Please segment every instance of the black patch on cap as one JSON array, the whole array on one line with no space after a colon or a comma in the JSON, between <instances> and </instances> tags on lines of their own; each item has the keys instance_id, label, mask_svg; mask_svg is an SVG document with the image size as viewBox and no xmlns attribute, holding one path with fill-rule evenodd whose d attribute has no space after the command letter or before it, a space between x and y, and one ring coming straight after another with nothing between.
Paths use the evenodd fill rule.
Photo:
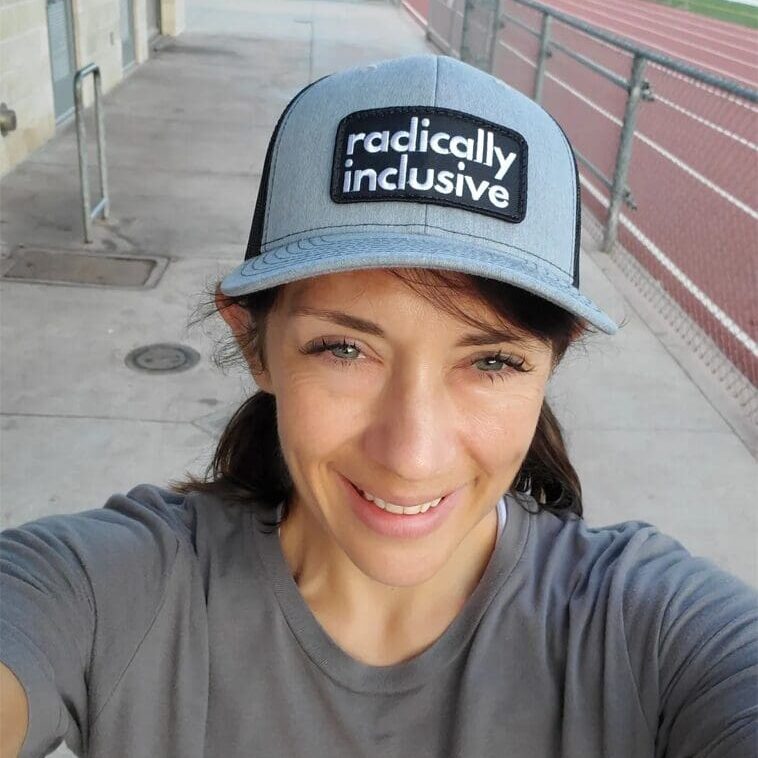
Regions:
<instances>
[{"instance_id":1,"label":"black patch on cap","mask_svg":"<svg viewBox=\"0 0 758 758\"><path fill-rule=\"evenodd\" d=\"M374 201L412 201L456 207L516 223L523 220L526 210L527 188L527 144L522 135L510 129L455 110L426 106L405 106L365 110L351 113L340 122L337 132L330 193L333 200L339 203Z\"/></svg>"}]
</instances>

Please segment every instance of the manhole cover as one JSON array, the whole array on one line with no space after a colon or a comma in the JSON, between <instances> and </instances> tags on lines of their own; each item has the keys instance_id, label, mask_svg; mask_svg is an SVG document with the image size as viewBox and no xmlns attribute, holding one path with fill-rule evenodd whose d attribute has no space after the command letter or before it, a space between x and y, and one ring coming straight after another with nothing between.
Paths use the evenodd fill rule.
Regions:
<instances>
[{"instance_id":1,"label":"manhole cover","mask_svg":"<svg viewBox=\"0 0 758 758\"><path fill-rule=\"evenodd\" d=\"M200 356L198 352L191 348L183 345L166 343L160 343L140 347L130 352L125 359L126 365L133 369L153 373L167 373L183 371L192 367L198 363Z\"/></svg>"},{"instance_id":2,"label":"manhole cover","mask_svg":"<svg viewBox=\"0 0 758 758\"><path fill-rule=\"evenodd\" d=\"M168 263L168 259L150 256L134 257L101 253L24 248L18 247L7 259L2 275L3 279L37 283L126 288L151 288L158 282Z\"/></svg>"}]
</instances>

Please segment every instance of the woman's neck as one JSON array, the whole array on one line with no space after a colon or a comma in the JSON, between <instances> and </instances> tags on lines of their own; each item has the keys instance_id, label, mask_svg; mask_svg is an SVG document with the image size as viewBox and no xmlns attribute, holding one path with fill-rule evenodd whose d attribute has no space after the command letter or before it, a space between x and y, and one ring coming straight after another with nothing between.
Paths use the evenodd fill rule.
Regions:
<instances>
[{"instance_id":1,"label":"woman's neck","mask_svg":"<svg viewBox=\"0 0 758 758\"><path fill-rule=\"evenodd\" d=\"M392 587L378 582L359 570L304 506L293 508L279 531L282 552L302 596L317 620L333 640L347 653L358 660L371 665L392 665L417 655L437 640L461 610L484 573L496 543L498 519L496 509L491 510L464 539L444 566L430 579L416 586Z\"/></svg>"}]
</instances>

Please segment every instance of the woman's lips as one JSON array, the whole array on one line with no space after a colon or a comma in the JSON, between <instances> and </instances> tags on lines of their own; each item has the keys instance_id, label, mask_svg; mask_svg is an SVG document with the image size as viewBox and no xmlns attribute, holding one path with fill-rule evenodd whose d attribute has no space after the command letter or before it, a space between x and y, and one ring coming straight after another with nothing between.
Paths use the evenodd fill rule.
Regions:
<instances>
[{"instance_id":1,"label":"woman's lips","mask_svg":"<svg viewBox=\"0 0 758 758\"><path fill-rule=\"evenodd\" d=\"M435 507L448 493L427 497L415 497L395 496L385 497L378 495L354 482L350 483L369 501L373 502L377 500L386 505L398 506L402 508L412 508L417 506L434 504Z\"/></svg>"},{"instance_id":2,"label":"woman's lips","mask_svg":"<svg viewBox=\"0 0 758 758\"><path fill-rule=\"evenodd\" d=\"M436 507L430 508L425 513L409 514L396 514L385 510L364 498L361 489L343 476L339 475L352 509L361 522L374 531L389 537L419 538L437 529L461 498L461 493L466 488L462 487L444 496Z\"/></svg>"}]
</instances>

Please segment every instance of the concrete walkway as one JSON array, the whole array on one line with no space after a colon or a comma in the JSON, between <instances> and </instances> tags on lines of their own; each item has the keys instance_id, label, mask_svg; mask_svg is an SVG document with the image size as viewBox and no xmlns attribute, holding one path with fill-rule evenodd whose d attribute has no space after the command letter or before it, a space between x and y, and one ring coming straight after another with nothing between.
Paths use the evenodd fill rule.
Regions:
<instances>
[{"instance_id":1,"label":"concrete walkway","mask_svg":"<svg viewBox=\"0 0 758 758\"><path fill-rule=\"evenodd\" d=\"M188 470L200 472L214 444L213 433L251 387L243 374L221 375L210 362L214 333L184 328L192 311L218 277L242 259L266 145L276 118L292 95L309 81L341 67L429 49L422 31L404 11L389 3L280 0L188 0L188 30L176 40L163 40L153 59L135 71L106 98L109 172L112 190L112 219L96 225L95 251L170 257L170 265L155 289L133 290L2 282L2 524L16 524L39 516L100 506L110 494L143 482L164 483ZM755 584L758 525L754 499L757 465L749 450L671 354L659 324L649 323L603 272L594 255L584 255L582 287L627 326L614 339L598 335L566 361L551 391L586 491L586 519L595 526L634 518L653 522L689 547ZM65 251L82 249L74 130L72 124L2 181L2 256L6 257L19 245ZM154 342L183 342L203 354L200 365L184 373L157 377L134 372L124 365L124 356L135 347Z\"/></svg>"}]
</instances>

